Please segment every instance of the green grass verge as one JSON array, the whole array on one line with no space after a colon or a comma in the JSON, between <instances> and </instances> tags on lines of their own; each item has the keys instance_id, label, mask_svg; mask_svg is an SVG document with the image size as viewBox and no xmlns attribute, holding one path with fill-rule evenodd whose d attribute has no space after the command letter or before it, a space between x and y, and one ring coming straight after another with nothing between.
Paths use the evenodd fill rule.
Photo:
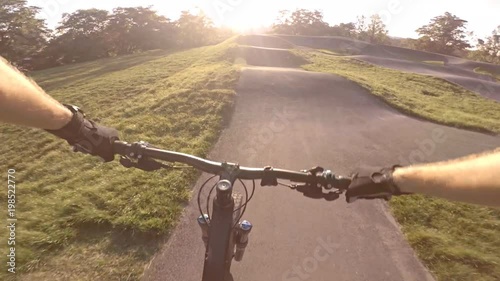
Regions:
<instances>
[{"instance_id":1,"label":"green grass verge","mask_svg":"<svg viewBox=\"0 0 500 281\"><path fill-rule=\"evenodd\" d=\"M420 196L397 197L390 201L391 210L402 227L404 234L423 262L439 280L464 280L487 281L500 280L500 211L476 206ZM496 133L500 133L500 103L485 98L439 78L402 72L376 66L353 59L328 55L312 51L294 50L295 53L309 60L310 64L302 66L306 70L331 73L340 75L358 83L389 104L407 113L444 124L464 128L476 129Z\"/></svg>"},{"instance_id":2,"label":"green grass verge","mask_svg":"<svg viewBox=\"0 0 500 281\"><path fill-rule=\"evenodd\" d=\"M422 63L433 65L439 65L443 66L444 64L444 62L442 61L422 61Z\"/></svg>"},{"instance_id":3,"label":"green grass verge","mask_svg":"<svg viewBox=\"0 0 500 281\"><path fill-rule=\"evenodd\" d=\"M414 195L410 197L393 198L390 203L392 212L400 224L407 239L423 262L439 280L476 281L491 281L500 280L500 210L479 207L474 205L464 204L438 199Z\"/></svg>"},{"instance_id":4,"label":"green grass verge","mask_svg":"<svg viewBox=\"0 0 500 281\"><path fill-rule=\"evenodd\" d=\"M478 67L474 69L474 72L481 74L490 76L496 79L497 82L500 82L500 73L498 72L493 72L488 70L481 67Z\"/></svg>"},{"instance_id":5,"label":"green grass verge","mask_svg":"<svg viewBox=\"0 0 500 281\"><path fill-rule=\"evenodd\" d=\"M342 55L341 53L330 50L324 49L316 49L316 51L321 53L323 54L336 56L340 56Z\"/></svg>"},{"instance_id":6,"label":"green grass verge","mask_svg":"<svg viewBox=\"0 0 500 281\"><path fill-rule=\"evenodd\" d=\"M161 171L149 173L123 168L117 161L105 164L90 156L72 153L66 143L42 131L0 124L0 150L2 169L6 174L8 168L16 169L18 223L17 234L17 280L139 280L145 265L161 245L161 238L173 228L190 195L190 187L199 175L196 171ZM79 105L93 118L120 131L122 139L130 142L143 140L168 149L205 156L217 138L232 107L235 86L239 76L239 69L233 65L236 51L234 39L218 45L171 53L160 51L66 66L33 73L33 78L53 96L60 101ZM6 271L2 269L0 279L7 280ZM6 255L2 254L0 260L5 269ZM1 231L1 240L6 241L6 231ZM6 189L2 189L0 196L6 198ZM6 217L5 208L1 208L0 215ZM1 247L2 253L7 253L4 242Z\"/></svg>"}]
</instances>

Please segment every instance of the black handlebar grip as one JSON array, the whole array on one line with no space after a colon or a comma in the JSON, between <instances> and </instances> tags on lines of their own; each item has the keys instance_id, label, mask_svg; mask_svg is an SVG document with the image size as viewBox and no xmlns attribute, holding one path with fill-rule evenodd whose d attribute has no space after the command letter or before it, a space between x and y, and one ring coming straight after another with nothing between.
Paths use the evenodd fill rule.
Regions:
<instances>
[{"instance_id":1,"label":"black handlebar grip","mask_svg":"<svg viewBox=\"0 0 500 281\"><path fill-rule=\"evenodd\" d=\"M344 177L339 177L341 178L337 179L337 183L335 187L336 188L340 190L347 190L350 185L352 181L352 178Z\"/></svg>"},{"instance_id":2,"label":"black handlebar grip","mask_svg":"<svg viewBox=\"0 0 500 281\"><path fill-rule=\"evenodd\" d=\"M131 145L127 143L122 141L114 141L113 144L113 153L125 156L127 152L127 150L130 146Z\"/></svg>"}]
</instances>

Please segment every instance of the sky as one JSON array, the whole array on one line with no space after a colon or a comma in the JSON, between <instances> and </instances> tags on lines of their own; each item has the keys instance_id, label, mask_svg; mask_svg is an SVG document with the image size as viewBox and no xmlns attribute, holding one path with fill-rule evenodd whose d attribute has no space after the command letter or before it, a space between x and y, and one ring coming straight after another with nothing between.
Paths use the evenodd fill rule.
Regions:
<instances>
[{"instance_id":1,"label":"sky","mask_svg":"<svg viewBox=\"0 0 500 281\"><path fill-rule=\"evenodd\" d=\"M428 23L430 19L447 11L459 17L468 21L467 28L481 38L491 35L492 31L500 24L500 0L481 0L469 1L447 0L350 0L338 2L330 0L175 0L122 0L118 1L100 0L73 1L67 0L28 0L28 4L41 7L42 11L38 17L46 19L50 28L54 28L60 21L63 13L70 13L80 9L96 8L100 9L111 10L116 7L151 6L161 14L175 21L182 10L190 10L194 12L201 10L213 20L216 25L232 27L240 31L271 25L277 17L279 9L293 10L297 8L316 9L323 11L325 21L332 25L344 22L355 22L357 16L362 15L380 14L387 26L390 36L417 38L416 29Z\"/></svg>"}]
</instances>

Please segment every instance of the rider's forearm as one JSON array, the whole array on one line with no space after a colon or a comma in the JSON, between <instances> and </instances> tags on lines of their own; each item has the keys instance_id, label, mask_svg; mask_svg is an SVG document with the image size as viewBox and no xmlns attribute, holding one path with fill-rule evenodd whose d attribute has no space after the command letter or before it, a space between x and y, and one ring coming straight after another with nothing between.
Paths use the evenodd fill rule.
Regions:
<instances>
[{"instance_id":1,"label":"rider's forearm","mask_svg":"<svg viewBox=\"0 0 500 281\"><path fill-rule=\"evenodd\" d=\"M401 168L396 170L393 175L394 181L399 188L404 192L420 193L458 201L500 207L500 148L495 151L466 157L449 161Z\"/></svg>"},{"instance_id":2,"label":"rider's forearm","mask_svg":"<svg viewBox=\"0 0 500 281\"><path fill-rule=\"evenodd\" d=\"M0 121L20 125L44 129L56 130L61 128L69 122L72 117L72 113L66 108L47 94L38 86L12 67L0 57Z\"/></svg>"}]
</instances>

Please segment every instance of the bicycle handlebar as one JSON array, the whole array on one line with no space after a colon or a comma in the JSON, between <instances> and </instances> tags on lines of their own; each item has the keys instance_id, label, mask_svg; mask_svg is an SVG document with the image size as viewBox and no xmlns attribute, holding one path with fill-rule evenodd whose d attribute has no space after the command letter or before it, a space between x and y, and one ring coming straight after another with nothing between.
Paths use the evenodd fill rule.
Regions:
<instances>
[{"instance_id":1,"label":"bicycle handlebar","mask_svg":"<svg viewBox=\"0 0 500 281\"><path fill-rule=\"evenodd\" d=\"M341 190L346 190L352 179L346 177L336 176L329 171L318 167L307 171L303 171L299 172L281 169L275 169L270 167L258 168L242 167L236 164L216 162L191 155L182 153L164 150L148 146L148 144L143 142L138 142L131 144L116 140L113 144L114 153L137 160L150 158L172 162L177 162L186 164L207 173L216 174L220 174L227 170L227 167L232 165L238 168L237 174L236 178L247 180L254 180L259 179L263 180L261 185L277 185L276 179L289 180L293 182L312 184L319 184L328 188L335 188Z\"/></svg>"}]
</instances>

